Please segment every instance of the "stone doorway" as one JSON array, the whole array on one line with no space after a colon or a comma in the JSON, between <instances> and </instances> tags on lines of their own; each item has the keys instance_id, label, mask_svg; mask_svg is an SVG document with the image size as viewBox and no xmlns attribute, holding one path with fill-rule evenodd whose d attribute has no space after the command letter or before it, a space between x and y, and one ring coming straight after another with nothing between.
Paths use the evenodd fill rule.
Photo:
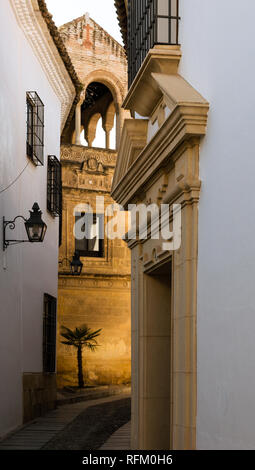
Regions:
<instances>
[{"instance_id":1,"label":"stone doorway","mask_svg":"<svg viewBox=\"0 0 255 470\"><path fill-rule=\"evenodd\" d=\"M142 339L142 353L143 357L141 364L143 368L142 401L140 411L143 415L143 419L140 420L141 426L140 432L142 432L142 449L166 449L170 448L170 432L171 428L170 424L171 420L170 416L171 402L171 294L171 262L168 262L157 268L148 274L144 274L145 295L144 322L144 336Z\"/></svg>"}]
</instances>

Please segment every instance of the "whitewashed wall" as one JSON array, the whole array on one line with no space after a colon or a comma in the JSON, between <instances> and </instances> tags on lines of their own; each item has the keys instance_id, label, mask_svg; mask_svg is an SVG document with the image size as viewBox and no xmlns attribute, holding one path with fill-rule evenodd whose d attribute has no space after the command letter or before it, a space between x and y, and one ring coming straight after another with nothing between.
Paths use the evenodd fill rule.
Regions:
<instances>
[{"instance_id":1,"label":"whitewashed wall","mask_svg":"<svg viewBox=\"0 0 255 470\"><path fill-rule=\"evenodd\" d=\"M198 390L197 449L255 449L255 420L255 304L254 299L255 287L255 197L254 193L255 161L254 136L255 122L255 50L254 31L255 1L249 0L241 3L237 0L180 0L181 10L180 39L183 55L180 72L210 103L210 113L207 135L202 144L200 164L202 188L199 210L198 311Z\"/></svg>"},{"instance_id":2,"label":"whitewashed wall","mask_svg":"<svg viewBox=\"0 0 255 470\"><path fill-rule=\"evenodd\" d=\"M31 162L19 180L9 189L0 195L0 223L3 216L10 220L19 214L27 217L35 200L43 211L43 219L48 226L44 244L26 244L9 247L6 252L6 261L2 249L2 228L0 232L0 437L22 423L22 372L42 372L43 293L57 297L58 245L58 220L51 217L46 208L47 158L48 154L55 154L59 159L60 125L61 105L31 48L18 25L8 0L0 2L0 115L1 129L0 152L0 191L16 178L29 161L26 156L26 91L37 91L45 106L45 166L36 168ZM24 223L19 221L15 232L10 234L15 238L24 238ZM6 263L7 269L3 269Z\"/></svg>"}]
</instances>

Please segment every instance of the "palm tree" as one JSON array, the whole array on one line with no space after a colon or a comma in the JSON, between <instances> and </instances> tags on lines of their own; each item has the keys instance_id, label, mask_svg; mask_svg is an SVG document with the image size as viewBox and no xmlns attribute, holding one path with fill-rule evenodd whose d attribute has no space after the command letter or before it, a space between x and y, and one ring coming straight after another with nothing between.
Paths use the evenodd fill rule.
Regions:
<instances>
[{"instance_id":1,"label":"palm tree","mask_svg":"<svg viewBox=\"0 0 255 470\"><path fill-rule=\"evenodd\" d=\"M95 338L100 335L101 329L95 331L91 331L91 330L87 325L83 325L78 328L75 328L72 332L72 330L62 325L62 329L61 336L66 339L61 343L69 346L73 346L77 348L78 375L79 388L84 388L83 372L82 361L82 351L83 347L86 347L92 351L94 351L99 346Z\"/></svg>"}]
</instances>

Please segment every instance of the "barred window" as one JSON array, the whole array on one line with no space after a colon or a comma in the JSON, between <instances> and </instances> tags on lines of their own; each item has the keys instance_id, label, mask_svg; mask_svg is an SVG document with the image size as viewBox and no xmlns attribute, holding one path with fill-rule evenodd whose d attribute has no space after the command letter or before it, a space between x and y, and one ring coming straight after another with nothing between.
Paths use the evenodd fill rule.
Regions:
<instances>
[{"instance_id":1,"label":"barred window","mask_svg":"<svg viewBox=\"0 0 255 470\"><path fill-rule=\"evenodd\" d=\"M43 165L44 163L44 105L39 97L36 92L27 92L26 96L27 110L27 138L26 149L27 155L32 161L36 166Z\"/></svg>"},{"instance_id":2,"label":"barred window","mask_svg":"<svg viewBox=\"0 0 255 470\"><path fill-rule=\"evenodd\" d=\"M43 328L43 371L46 373L54 373L56 366L56 319L57 303L57 299L47 294L44 294L44 305Z\"/></svg>"},{"instance_id":3,"label":"barred window","mask_svg":"<svg viewBox=\"0 0 255 470\"><path fill-rule=\"evenodd\" d=\"M63 232L62 227L63 223L62 206L62 200L61 201L61 212L59 218L59 248L62 244L62 240L63 236L62 238ZM62 198L62 197L61 195L61 200Z\"/></svg>"},{"instance_id":4,"label":"barred window","mask_svg":"<svg viewBox=\"0 0 255 470\"><path fill-rule=\"evenodd\" d=\"M59 216L60 218L62 215L62 173L61 164L57 158L53 155L49 155L48 158L47 184L47 208L50 213L55 217Z\"/></svg>"},{"instance_id":5,"label":"barred window","mask_svg":"<svg viewBox=\"0 0 255 470\"><path fill-rule=\"evenodd\" d=\"M76 221L75 230L76 235L75 244L75 250L83 257L96 257L100 258L104 257L104 214L87 214L83 213L79 214L77 213L75 216L75 223ZM77 233L77 229L81 230L81 234L84 236L80 240L80 234ZM81 220L80 224L76 223Z\"/></svg>"},{"instance_id":6,"label":"barred window","mask_svg":"<svg viewBox=\"0 0 255 470\"><path fill-rule=\"evenodd\" d=\"M149 50L156 45L163 44L178 45L179 19L179 0L128 0L128 56L129 78L129 85L130 87L143 62Z\"/></svg>"}]
</instances>

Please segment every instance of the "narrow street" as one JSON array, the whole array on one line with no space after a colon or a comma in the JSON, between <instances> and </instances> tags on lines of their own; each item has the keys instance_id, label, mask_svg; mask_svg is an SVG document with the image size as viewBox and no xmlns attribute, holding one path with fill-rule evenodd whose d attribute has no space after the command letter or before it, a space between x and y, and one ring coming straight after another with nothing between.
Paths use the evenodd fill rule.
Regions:
<instances>
[{"instance_id":1,"label":"narrow street","mask_svg":"<svg viewBox=\"0 0 255 470\"><path fill-rule=\"evenodd\" d=\"M0 116L1 120L0 181L0 455L16 467L31 460L33 469L38 463L59 467L61 456L65 466L102 465L111 469L127 465L166 465L195 466L200 459L218 467L221 457L211 451L232 451L234 467L243 468L243 458L236 455L236 451L255 450L255 301L254 297L255 261L255 196L254 92L255 52L254 29L255 1L217 0L0 0Z\"/></svg>"},{"instance_id":2,"label":"narrow street","mask_svg":"<svg viewBox=\"0 0 255 470\"><path fill-rule=\"evenodd\" d=\"M65 450L124 450L130 449L130 395L127 391L118 395L111 396L93 400L84 401L77 403L61 405L55 410L49 412L44 416L34 420L30 423L11 435L0 443L0 450Z\"/></svg>"}]
</instances>

